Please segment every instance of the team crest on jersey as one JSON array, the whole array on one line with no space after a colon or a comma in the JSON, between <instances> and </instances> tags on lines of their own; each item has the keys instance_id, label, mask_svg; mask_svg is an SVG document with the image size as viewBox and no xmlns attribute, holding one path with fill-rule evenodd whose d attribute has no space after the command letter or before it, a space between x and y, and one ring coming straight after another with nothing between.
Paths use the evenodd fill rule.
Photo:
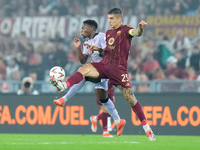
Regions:
<instances>
[{"instance_id":1,"label":"team crest on jersey","mask_svg":"<svg viewBox=\"0 0 200 150\"><path fill-rule=\"evenodd\" d=\"M114 43L115 39L113 37L108 40L108 44L111 45Z\"/></svg>"}]
</instances>

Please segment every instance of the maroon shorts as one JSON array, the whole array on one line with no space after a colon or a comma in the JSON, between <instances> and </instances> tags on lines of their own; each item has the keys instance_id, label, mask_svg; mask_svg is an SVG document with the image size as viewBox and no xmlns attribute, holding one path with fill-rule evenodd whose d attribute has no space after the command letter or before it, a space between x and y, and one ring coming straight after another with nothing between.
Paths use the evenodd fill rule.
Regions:
<instances>
[{"instance_id":1,"label":"maroon shorts","mask_svg":"<svg viewBox=\"0 0 200 150\"><path fill-rule=\"evenodd\" d=\"M102 78L110 79L108 80L112 83L110 84L116 85L120 85L125 88L130 88L132 87L129 79L127 70L125 69L120 69L117 67L112 66L103 64L104 63L98 62L100 63L91 63L97 70L99 73L99 77Z\"/></svg>"},{"instance_id":2,"label":"maroon shorts","mask_svg":"<svg viewBox=\"0 0 200 150\"><path fill-rule=\"evenodd\" d=\"M114 104L115 102L114 91L114 87L108 80L108 96L111 100ZM97 104L98 105L102 106L102 104L99 99L99 98L96 92L95 91L96 96Z\"/></svg>"}]
</instances>

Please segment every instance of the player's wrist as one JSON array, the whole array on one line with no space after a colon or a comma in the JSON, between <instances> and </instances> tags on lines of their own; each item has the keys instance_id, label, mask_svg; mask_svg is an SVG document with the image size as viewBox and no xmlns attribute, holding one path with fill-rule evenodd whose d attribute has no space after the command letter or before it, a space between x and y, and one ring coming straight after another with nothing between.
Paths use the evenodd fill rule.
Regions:
<instances>
[{"instance_id":1,"label":"player's wrist","mask_svg":"<svg viewBox=\"0 0 200 150\"><path fill-rule=\"evenodd\" d=\"M94 54L100 56L102 54L103 50L101 47L99 50L93 51Z\"/></svg>"},{"instance_id":2,"label":"player's wrist","mask_svg":"<svg viewBox=\"0 0 200 150\"><path fill-rule=\"evenodd\" d=\"M103 51L103 49L101 47L99 50L100 55Z\"/></svg>"},{"instance_id":3,"label":"player's wrist","mask_svg":"<svg viewBox=\"0 0 200 150\"><path fill-rule=\"evenodd\" d=\"M81 47L79 46L78 46L75 48L79 51L81 51Z\"/></svg>"},{"instance_id":4,"label":"player's wrist","mask_svg":"<svg viewBox=\"0 0 200 150\"><path fill-rule=\"evenodd\" d=\"M141 27L139 27L138 30L138 36L141 36L143 32L143 28Z\"/></svg>"}]
</instances>

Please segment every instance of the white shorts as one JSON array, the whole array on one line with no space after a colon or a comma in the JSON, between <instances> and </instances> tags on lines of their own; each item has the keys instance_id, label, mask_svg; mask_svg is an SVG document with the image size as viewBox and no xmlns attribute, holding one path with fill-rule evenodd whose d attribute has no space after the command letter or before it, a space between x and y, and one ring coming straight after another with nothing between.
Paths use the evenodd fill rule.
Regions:
<instances>
[{"instance_id":1,"label":"white shorts","mask_svg":"<svg viewBox=\"0 0 200 150\"><path fill-rule=\"evenodd\" d=\"M104 89L106 92L108 89L108 80L110 79L101 79L101 82L97 83L94 84L95 87L93 88L98 89Z\"/></svg>"}]
</instances>

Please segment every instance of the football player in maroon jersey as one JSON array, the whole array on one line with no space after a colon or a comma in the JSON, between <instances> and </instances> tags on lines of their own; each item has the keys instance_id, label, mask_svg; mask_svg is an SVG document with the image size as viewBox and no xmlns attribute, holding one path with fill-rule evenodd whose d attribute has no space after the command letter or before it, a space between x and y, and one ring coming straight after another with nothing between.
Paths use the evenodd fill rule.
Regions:
<instances>
[{"instance_id":1,"label":"football player in maroon jersey","mask_svg":"<svg viewBox=\"0 0 200 150\"><path fill-rule=\"evenodd\" d=\"M141 21L138 25L138 29L135 29L128 25L122 25L122 13L121 9L117 8L112 8L108 13L108 18L111 29L106 32L106 47L103 49L104 53L102 61L98 63L91 63L83 66L79 68L77 72L69 78L66 82L57 81L55 85L60 92L62 92L71 86L80 82L86 77L97 78L108 78L112 84L116 86L122 93L141 122L144 130L147 136L150 141L155 141L155 136L152 130L148 124L141 105L134 95L131 90L131 84L128 76L127 65L127 61L132 38L135 36L142 36L143 30L147 25L146 21ZM118 129L117 136L119 136L122 132L123 128L126 122L125 120L120 118L118 113L112 101L106 96L105 98L100 100L114 120L117 125L117 131ZM91 52L98 51L102 51L102 49L97 46L91 45L89 49ZM53 101L58 105L62 105L62 101L60 100Z\"/></svg>"}]
</instances>

